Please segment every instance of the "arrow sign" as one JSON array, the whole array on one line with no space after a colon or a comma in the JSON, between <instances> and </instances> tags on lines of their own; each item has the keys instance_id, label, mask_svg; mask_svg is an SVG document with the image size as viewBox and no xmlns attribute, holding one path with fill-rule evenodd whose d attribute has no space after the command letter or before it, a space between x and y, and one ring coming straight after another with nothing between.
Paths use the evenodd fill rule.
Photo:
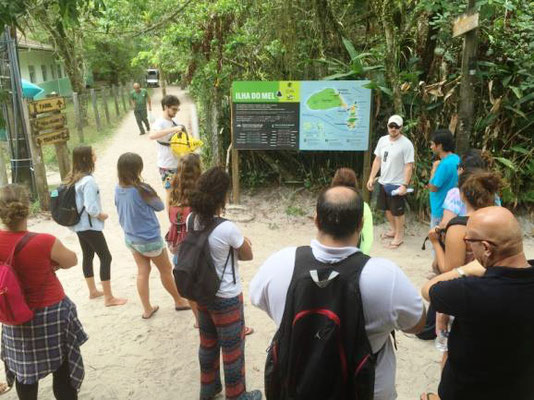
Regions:
<instances>
[{"instance_id":1,"label":"arrow sign","mask_svg":"<svg viewBox=\"0 0 534 400\"><path fill-rule=\"evenodd\" d=\"M36 131L51 130L49 129L56 130L63 128L65 124L66 118L63 114L57 114L44 117L32 119L31 122L33 129L34 133L39 133Z\"/></svg>"},{"instance_id":2,"label":"arrow sign","mask_svg":"<svg viewBox=\"0 0 534 400\"><path fill-rule=\"evenodd\" d=\"M66 128L57 131L49 132L39 135L36 138L37 143L41 146L51 144L67 141L69 138L69 130Z\"/></svg>"},{"instance_id":3,"label":"arrow sign","mask_svg":"<svg viewBox=\"0 0 534 400\"><path fill-rule=\"evenodd\" d=\"M64 97L52 97L54 98L49 98L41 100L29 102L29 108L30 114L36 114L54 111L64 110L66 105Z\"/></svg>"}]
</instances>

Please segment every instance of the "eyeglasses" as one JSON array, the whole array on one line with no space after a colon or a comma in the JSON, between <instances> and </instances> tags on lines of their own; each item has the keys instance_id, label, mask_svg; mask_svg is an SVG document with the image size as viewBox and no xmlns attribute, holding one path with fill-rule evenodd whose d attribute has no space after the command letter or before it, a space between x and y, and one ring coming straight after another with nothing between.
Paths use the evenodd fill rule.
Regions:
<instances>
[{"instance_id":1,"label":"eyeglasses","mask_svg":"<svg viewBox=\"0 0 534 400\"><path fill-rule=\"evenodd\" d=\"M392 129L400 129L400 126L394 123L390 123L389 125L388 123L388 127Z\"/></svg>"},{"instance_id":2,"label":"eyeglasses","mask_svg":"<svg viewBox=\"0 0 534 400\"><path fill-rule=\"evenodd\" d=\"M179 107L171 107L170 109L174 111L179 111Z\"/></svg>"},{"instance_id":3,"label":"eyeglasses","mask_svg":"<svg viewBox=\"0 0 534 400\"><path fill-rule=\"evenodd\" d=\"M496 243L486 239L475 239L464 237L463 239L465 243L482 242L484 241L492 245L493 246L497 246L497 244Z\"/></svg>"}]
</instances>

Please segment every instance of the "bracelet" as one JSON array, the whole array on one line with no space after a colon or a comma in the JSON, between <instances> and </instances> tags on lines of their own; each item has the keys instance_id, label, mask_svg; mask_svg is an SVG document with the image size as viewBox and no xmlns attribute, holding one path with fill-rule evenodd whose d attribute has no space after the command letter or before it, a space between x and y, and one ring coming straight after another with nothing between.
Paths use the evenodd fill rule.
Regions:
<instances>
[{"instance_id":1,"label":"bracelet","mask_svg":"<svg viewBox=\"0 0 534 400\"><path fill-rule=\"evenodd\" d=\"M463 278L467 277L466 273L464 271L461 267L457 267L456 269L455 267L455 270L461 278Z\"/></svg>"}]
</instances>

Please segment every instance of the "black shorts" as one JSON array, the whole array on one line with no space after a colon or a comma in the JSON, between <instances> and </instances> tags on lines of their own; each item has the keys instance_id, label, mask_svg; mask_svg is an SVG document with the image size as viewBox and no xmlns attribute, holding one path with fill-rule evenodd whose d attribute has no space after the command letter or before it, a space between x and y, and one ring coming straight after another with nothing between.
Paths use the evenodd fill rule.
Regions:
<instances>
[{"instance_id":1,"label":"black shorts","mask_svg":"<svg viewBox=\"0 0 534 400\"><path fill-rule=\"evenodd\" d=\"M383 185L379 184L380 187L378 197L377 203L377 207L382 210L389 210L393 216L400 216L404 215L405 211L405 196L391 196L387 194L385 190Z\"/></svg>"}]
</instances>

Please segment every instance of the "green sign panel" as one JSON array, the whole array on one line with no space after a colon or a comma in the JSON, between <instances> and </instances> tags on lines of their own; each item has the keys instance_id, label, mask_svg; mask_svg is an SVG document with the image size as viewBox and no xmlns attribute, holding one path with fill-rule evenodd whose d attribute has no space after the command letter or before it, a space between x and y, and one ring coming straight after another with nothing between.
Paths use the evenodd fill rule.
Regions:
<instances>
[{"instance_id":1,"label":"green sign panel","mask_svg":"<svg viewBox=\"0 0 534 400\"><path fill-rule=\"evenodd\" d=\"M368 149L371 103L371 90L364 87L369 81L239 81L233 83L232 89L234 146L238 149L263 149L326 150L349 151L364 151Z\"/></svg>"}]
</instances>

